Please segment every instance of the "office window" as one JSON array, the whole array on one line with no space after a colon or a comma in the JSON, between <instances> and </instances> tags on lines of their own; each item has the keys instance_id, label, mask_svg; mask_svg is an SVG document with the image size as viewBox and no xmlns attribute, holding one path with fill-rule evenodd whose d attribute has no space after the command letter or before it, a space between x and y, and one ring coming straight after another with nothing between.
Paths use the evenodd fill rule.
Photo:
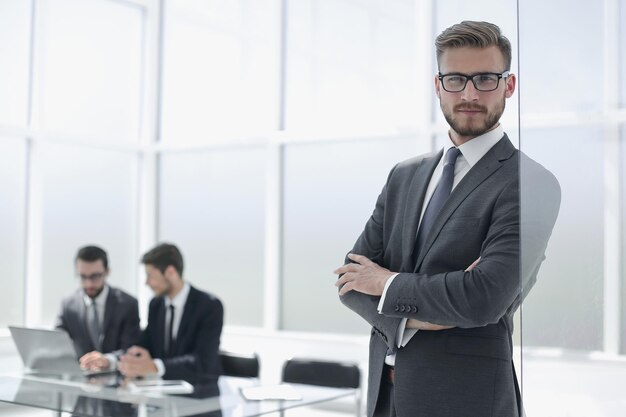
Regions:
<instances>
[{"instance_id":1,"label":"office window","mask_svg":"<svg viewBox=\"0 0 626 417\"><path fill-rule=\"evenodd\" d=\"M435 54L434 40L442 31L456 23L466 20L487 21L498 25L504 34L510 41L513 49L511 71L519 77L517 57L517 0L474 0L469 2L463 0L433 1L434 11L434 22L435 26L433 35L432 49L429 53ZM502 119L503 126L512 128L518 122L518 106L517 95L506 101L506 110ZM439 123L446 124L445 119L439 108L439 99L434 95L434 88L432 93L435 118ZM433 76L438 72L436 60L434 60Z\"/></svg>"},{"instance_id":2,"label":"office window","mask_svg":"<svg viewBox=\"0 0 626 417\"><path fill-rule=\"evenodd\" d=\"M241 0L215 2L165 1L165 29L163 71L163 102L162 119L163 141L181 143L215 142L227 135L254 135L276 130L278 122L279 26L279 0Z\"/></svg>"},{"instance_id":3,"label":"office window","mask_svg":"<svg viewBox=\"0 0 626 417\"><path fill-rule=\"evenodd\" d=\"M191 283L218 296L224 304L226 324L259 326L263 324L264 231L265 202L265 150L261 148L174 153L162 155L160 171L159 212L158 240L176 243L183 253L186 265L183 277Z\"/></svg>"},{"instance_id":4,"label":"office window","mask_svg":"<svg viewBox=\"0 0 626 417\"><path fill-rule=\"evenodd\" d=\"M415 127L417 107L417 87L416 72L417 50L415 19L416 15L415 4L406 0L359 2L340 0L299 0L288 2L286 117L287 130L306 131L357 131L394 130L398 128Z\"/></svg>"},{"instance_id":5,"label":"office window","mask_svg":"<svg viewBox=\"0 0 626 417\"><path fill-rule=\"evenodd\" d=\"M532 158L543 165L554 174L560 183L562 196L560 211L537 282L524 303L523 316L523 342L525 346L537 346L558 347L569 349L598 350L603 348L603 313L604 247L604 137L602 128L580 127L560 127L547 129L526 129L521 135L521 149ZM520 178L525 179L523 170Z\"/></svg>"},{"instance_id":6,"label":"office window","mask_svg":"<svg viewBox=\"0 0 626 417\"><path fill-rule=\"evenodd\" d=\"M26 124L26 120L28 93L28 67L30 32L30 24L31 2L22 0L2 0L0 4L0 59L2 63L0 67L0 125L4 124L22 126Z\"/></svg>"},{"instance_id":7,"label":"office window","mask_svg":"<svg viewBox=\"0 0 626 417\"><path fill-rule=\"evenodd\" d=\"M35 88L36 98L35 113L38 126L46 130L85 134L81 140L88 140L94 136L110 142L123 142L136 141L139 133L141 82L143 13L139 8L120 2L100 0L44 0L37 2L38 22L36 80Z\"/></svg>"},{"instance_id":8,"label":"office window","mask_svg":"<svg viewBox=\"0 0 626 417\"><path fill-rule=\"evenodd\" d=\"M42 143L36 151L35 162L39 168L41 177L37 185L41 190L41 213L32 213L41 216L42 231L41 268L42 324L51 324L58 312L61 299L79 288L79 281L75 274L73 259L79 247L88 244L97 244L109 253L111 274L108 282L135 295L139 257L136 250L137 164L135 154L89 149L72 146L47 144Z\"/></svg>"},{"instance_id":9,"label":"office window","mask_svg":"<svg viewBox=\"0 0 626 417\"><path fill-rule=\"evenodd\" d=\"M579 2L575 8L569 0L544 1L540 0L525 0L520 3L520 59L523 65L520 77L525 85L522 112L527 113L564 112L571 111L580 113L601 111L603 103L603 38L604 12L603 3L592 1ZM555 18L555 16L563 16L566 11L566 18ZM585 36L580 36L583 29Z\"/></svg>"},{"instance_id":10,"label":"office window","mask_svg":"<svg viewBox=\"0 0 626 417\"><path fill-rule=\"evenodd\" d=\"M285 148L283 235L282 328L287 330L366 334L369 329L365 321L340 303L334 283L337 278L331 271L343 264L344 258L362 231L374 208L376 200L392 167L398 162L416 155L415 138L389 139L289 145Z\"/></svg>"},{"instance_id":11,"label":"office window","mask_svg":"<svg viewBox=\"0 0 626 417\"><path fill-rule=\"evenodd\" d=\"M25 203L26 149L24 139L9 138L0 136L0 152L2 159L0 166L0 224L0 263L2 267L2 291L0 291L0 328L13 324L22 324L23 318L23 287L25 247Z\"/></svg>"}]
</instances>

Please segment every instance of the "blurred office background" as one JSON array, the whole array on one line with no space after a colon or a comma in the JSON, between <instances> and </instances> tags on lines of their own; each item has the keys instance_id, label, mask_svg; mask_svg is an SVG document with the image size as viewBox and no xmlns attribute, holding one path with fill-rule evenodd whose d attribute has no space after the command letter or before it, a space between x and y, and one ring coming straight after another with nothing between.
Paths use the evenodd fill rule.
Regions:
<instances>
[{"instance_id":1,"label":"blurred office background","mask_svg":"<svg viewBox=\"0 0 626 417\"><path fill-rule=\"evenodd\" d=\"M503 125L516 145L555 174L563 188L561 210L538 281L518 316L516 357L529 416L618 416L626 409L620 387L626 386L626 295L624 259L626 255L626 168L626 0L581 1L489 0L0 0L0 264L3 268L0 295L0 366L15 364L16 355L6 325L52 326L61 298L78 287L72 261L78 246L94 242L108 250L111 263L110 283L138 296L144 319L150 294L138 258L157 241L176 242L186 258L186 280L221 297L225 307L224 347L259 351L265 377L277 379L281 360L294 355L366 362L369 332L365 323L338 302L333 273L363 228L390 169L396 162L435 148L448 131L433 93L434 37L451 24L467 19L497 22L514 45L513 72L519 75L518 92L507 104Z\"/></svg>"}]
</instances>

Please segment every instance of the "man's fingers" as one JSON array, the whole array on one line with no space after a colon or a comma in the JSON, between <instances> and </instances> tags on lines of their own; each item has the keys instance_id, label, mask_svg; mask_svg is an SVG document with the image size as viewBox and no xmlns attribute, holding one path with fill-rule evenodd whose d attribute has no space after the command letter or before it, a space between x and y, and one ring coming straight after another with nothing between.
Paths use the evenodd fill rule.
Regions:
<instances>
[{"instance_id":1,"label":"man's fingers","mask_svg":"<svg viewBox=\"0 0 626 417\"><path fill-rule=\"evenodd\" d=\"M138 346L133 346L127 350L127 354L131 356L136 356L138 357L143 356L146 351L145 349Z\"/></svg>"},{"instance_id":2,"label":"man's fingers","mask_svg":"<svg viewBox=\"0 0 626 417\"><path fill-rule=\"evenodd\" d=\"M101 356L102 355L98 352L93 351L95 352L90 352L82 356L79 360L80 365L83 366L89 366L98 360Z\"/></svg>"},{"instance_id":3,"label":"man's fingers","mask_svg":"<svg viewBox=\"0 0 626 417\"><path fill-rule=\"evenodd\" d=\"M354 274L352 273L345 273L344 275L335 282L335 286L340 287L353 280L354 280Z\"/></svg>"},{"instance_id":4,"label":"man's fingers","mask_svg":"<svg viewBox=\"0 0 626 417\"><path fill-rule=\"evenodd\" d=\"M348 272L357 272L362 266L358 264L350 263L342 266L338 268L333 272L338 275L344 274Z\"/></svg>"},{"instance_id":5,"label":"man's fingers","mask_svg":"<svg viewBox=\"0 0 626 417\"><path fill-rule=\"evenodd\" d=\"M348 258L362 265L369 265L374 263L371 260L364 256L350 253L349 255L348 253Z\"/></svg>"},{"instance_id":6,"label":"man's fingers","mask_svg":"<svg viewBox=\"0 0 626 417\"><path fill-rule=\"evenodd\" d=\"M465 271L466 272L468 272L472 270L477 266L481 259L481 257L480 257L472 263Z\"/></svg>"},{"instance_id":7,"label":"man's fingers","mask_svg":"<svg viewBox=\"0 0 626 417\"><path fill-rule=\"evenodd\" d=\"M354 285L352 281L350 282L349 282L342 287L339 292L339 295L342 296L353 289Z\"/></svg>"},{"instance_id":8,"label":"man's fingers","mask_svg":"<svg viewBox=\"0 0 626 417\"><path fill-rule=\"evenodd\" d=\"M92 352L87 353L83 355L80 359L81 360L86 359L84 360L92 359L93 357L97 357L101 354L100 353L96 351L92 351Z\"/></svg>"}]
</instances>

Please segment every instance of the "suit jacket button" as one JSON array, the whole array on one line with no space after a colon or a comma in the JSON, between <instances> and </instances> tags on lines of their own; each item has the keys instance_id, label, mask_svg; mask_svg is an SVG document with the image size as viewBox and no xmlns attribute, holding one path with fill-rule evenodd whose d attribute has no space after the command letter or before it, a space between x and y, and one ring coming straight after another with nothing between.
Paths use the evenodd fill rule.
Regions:
<instances>
[{"instance_id":1,"label":"suit jacket button","mask_svg":"<svg viewBox=\"0 0 626 417\"><path fill-rule=\"evenodd\" d=\"M400 311L403 312L405 311L405 306L403 305L400 306Z\"/></svg>"},{"instance_id":2,"label":"suit jacket button","mask_svg":"<svg viewBox=\"0 0 626 417\"><path fill-rule=\"evenodd\" d=\"M394 306L394 309L397 313L400 309L400 308L397 304Z\"/></svg>"},{"instance_id":3,"label":"suit jacket button","mask_svg":"<svg viewBox=\"0 0 626 417\"><path fill-rule=\"evenodd\" d=\"M413 306L412 308L412 312L414 313L418 313L416 312L418 311L416 306Z\"/></svg>"}]
</instances>

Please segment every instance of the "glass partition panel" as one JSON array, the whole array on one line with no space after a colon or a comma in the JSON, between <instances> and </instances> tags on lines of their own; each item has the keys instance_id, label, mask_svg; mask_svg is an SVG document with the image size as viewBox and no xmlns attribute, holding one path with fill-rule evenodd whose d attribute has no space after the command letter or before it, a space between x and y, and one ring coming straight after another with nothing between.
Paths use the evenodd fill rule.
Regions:
<instances>
[{"instance_id":1,"label":"glass partition panel","mask_svg":"<svg viewBox=\"0 0 626 417\"><path fill-rule=\"evenodd\" d=\"M626 0L620 0L619 5L619 21L618 25L619 31L619 39L618 44L620 68L620 92L621 90L620 99L622 108L626 107Z\"/></svg>"},{"instance_id":2,"label":"glass partition panel","mask_svg":"<svg viewBox=\"0 0 626 417\"><path fill-rule=\"evenodd\" d=\"M30 30L31 2L22 0L2 0L0 4L0 59L2 63L0 67L0 125L5 124L21 126L26 124L28 89L28 75Z\"/></svg>"},{"instance_id":3,"label":"glass partition panel","mask_svg":"<svg viewBox=\"0 0 626 417\"><path fill-rule=\"evenodd\" d=\"M316 0L294 0L287 3L286 129L300 131L364 131L415 128L418 97L418 83L416 79L418 57L416 17L416 2L402 0L382 1Z\"/></svg>"},{"instance_id":4,"label":"glass partition panel","mask_svg":"<svg viewBox=\"0 0 626 417\"><path fill-rule=\"evenodd\" d=\"M225 323L233 325L263 326L263 299L265 211L265 149L256 147L249 149L235 149L172 153L163 154L160 161L159 222L159 240L172 242L179 246L185 259L185 278L195 285L218 296L224 304Z\"/></svg>"},{"instance_id":5,"label":"glass partition panel","mask_svg":"<svg viewBox=\"0 0 626 417\"><path fill-rule=\"evenodd\" d=\"M0 329L10 325L21 324L23 319L23 300L25 253L25 225L26 217L25 213L26 173L26 142L21 138L8 138L0 136L0 152L2 159L0 166L0 226L0 263L3 267L2 291L0 291Z\"/></svg>"},{"instance_id":6,"label":"glass partition panel","mask_svg":"<svg viewBox=\"0 0 626 417\"><path fill-rule=\"evenodd\" d=\"M601 350L603 341L602 322L603 318L604 258L604 136L601 128L587 127L554 127L547 129L525 129L521 136L522 151L556 177L562 194L559 215L546 252L546 258L540 268L536 285L525 300L523 314L523 342L526 347L534 346L586 351ZM535 210L549 210L552 198L556 199L556 186L546 192L548 196L534 194L546 187L539 180L551 181L550 174L537 178L531 161L522 159L521 169L522 193L522 225L531 235ZM530 241L522 241L522 253L530 245ZM581 175L581 162L586 167ZM544 201L531 199L541 197Z\"/></svg>"},{"instance_id":7,"label":"glass partition panel","mask_svg":"<svg viewBox=\"0 0 626 417\"><path fill-rule=\"evenodd\" d=\"M563 417L623 417L626 404L623 388L626 384L624 281L624 176L624 128L620 129L611 114L620 115L612 99L603 95L603 79L613 77L617 89L625 80L616 67L604 67L610 63L618 63L620 51L603 47L604 36L612 31L615 17L606 12L607 3L584 1L573 7L567 1L542 2L535 0L521 0L520 5L521 118L520 148L523 152L520 170L521 194L521 272L528 295L522 304L522 388L525 411L528 416ZM581 90L570 86L588 85L590 79L599 87ZM590 117L589 112L604 113L602 118ZM559 71L558 68L576 68L576 71ZM556 69L558 76L549 75L551 69ZM578 34L584 26L584 37Z\"/></svg>"},{"instance_id":8,"label":"glass partition panel","mask_svg":"<svg viewBox=\"0 0 626 417\"><path fill-rule=\"evenodd\" d=\"M620 200L621 208L620 212L621 232L621 259L626 260L626 178L626 147L626 123L621 125L620 133L620 164L618 168L620 179L621 191ZM626 262L623 261L619 267L619 272L621 276L621 322L622 329L626 321ZM626 331L622 331L620 337L620 354L626 354ZM624 80L626 81L626 76Z\"/></svg>"},{"instance_id":9,"label":"glass partition panel","mask_svg":"<svg viewBox=\"0 0 626 417\"><path fill-rule=\"evenodd\" d=\"M96 0L42 0L37 3L38 35L36 44L38 61L35 67L35 119L39 127L48 130L84 134L81 140L89 140L93 137L105 137L114 142L134 142L138 139L140 110L143 28L144 16L141 9L124 2Z\"/></svg>"},{"instance_id":10,"label":"glass partition panel","mask_svg":"<svg viewBox=\"0 0 626 417\"><path fill-rule=\"evenodd\" d=\"M280 13L279 0L208 1L164 1L164 29L162 134L163 142L208 143L223 140L224 135L256 135L278 129L278 94Z\"/></svg>"},{"instance_id":11,"label":"glass partition panel","mask_svg":"<svg viewBox=\"0 0 626 417\"><path fill-rule=\"evenodd\" d=\"M519 30L521 75L520 84L523 89L521 97L522 115L572 112L582 114L601 111L603 106L604 59L603 55L604 15L604 3L590 0L579 1L574 8L570 0L520 0L519 12L520 26Z\"/></svg>"},{"instance_id":12,"label":"glass partition panel","mask_svg":"<svg viewBox=\"0 0 626 417\"><path fill-rule=\"evenodd\" d=\"M52 324L60 307L61 299L79 288L80 283L75 273L74 258L79 247L89 244L98 245L108 252L111 272L107 282L132 294L136 294L136 282L139 260L136 249L137 166L136 157L133 153L128 153L89 149L76 146L42 144L36 149L35 162L40 174L39 184L41 195L41 213L32 213L41 216L42 235L41 240L42 260L41 264L42 324L48 325Z\"/></svg>"},{"instance_id":13,"label":"glass partition panel","mask_svg":"<svg viewBox=\"0 0 626 417\"><path fill-rule=\"evenodd\" d=\"M369 327L364 320L349 310L340 303L334 283L337 278L331 271L343 264L344 257L354 244L371 214L378 196L392 167L397 163L417 155L416 138L403 138L325 143L288 145L285 150L284 184L283 239L282 328L287 330L367 334Z\"/></svg>"}]
</instances>

